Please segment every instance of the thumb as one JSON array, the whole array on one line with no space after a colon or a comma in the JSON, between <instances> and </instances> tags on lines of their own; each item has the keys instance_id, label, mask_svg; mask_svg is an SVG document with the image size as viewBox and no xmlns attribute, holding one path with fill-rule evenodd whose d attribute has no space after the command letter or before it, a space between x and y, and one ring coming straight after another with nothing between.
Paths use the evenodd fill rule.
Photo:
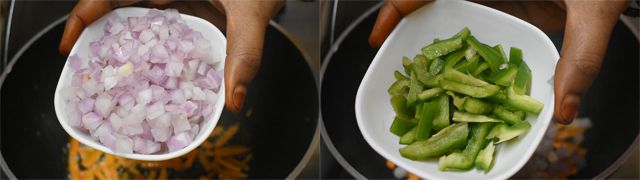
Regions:
<instances>
[{"instance_id":1,"label":"thumb","mask_svg":"<svg viewBox=\"0 0 640 180\"><path fill-rule=\"evenodd\" d=\"M626 6L625 2L621 5L615 6L616 3L602 4L598 1L567 1L567 18L561 56L556 68L554 82L555 92L555 102L554 117L559 123L570 124L577 115L578 108L583 94L588 90L598 73L607 49L609 38L612 30L621 12Z\"/></svg>"},{"instance_id":2,"label":"thumb","mask_svg":"<svg viewBox=\"0 0 640 180\"><path fill-rule=\"evenodd\" d=\"M226 94L226 107L232 112L238 112L243 106L249 85L253 79L260 67L261 62L261 58L265 32L268 21L264 21L257 19L247 18L233 19L233 17L229 17L227 27L227 36L228 40L227 49L227 54L225 66L225 85L227 89Z\"/></svg>"},{"instance_id":3,"label":"thumb","mask_svg":"<svg viewBox=\"0 0 640 180\"><path fill-rule=\"evenodd\" d=\"M371 47L378 48L380 47L398 23L400 22L401 18L409 14L432 0L387 0L384 5L380 9L377 18L369 38L369 43Z\"/></svg>"}]
</instances>

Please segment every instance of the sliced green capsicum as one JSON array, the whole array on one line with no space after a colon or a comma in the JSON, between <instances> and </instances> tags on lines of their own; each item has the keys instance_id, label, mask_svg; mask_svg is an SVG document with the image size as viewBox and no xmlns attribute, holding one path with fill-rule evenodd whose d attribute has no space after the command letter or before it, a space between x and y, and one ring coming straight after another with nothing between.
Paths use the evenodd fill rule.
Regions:
<instances>
[{"instance_id":1,"label":"sliced green capsicum","mask_svg":"<svg viewBox=\"0 0 640 180\"><path fill-rule=\"evenodd\" d=\"M457 123L450 126L441 130L430 138L426 140L413 142L413 143L400 149L399 151L402 156L409 159L416 160L423 160L434 157L437 157L461 148L465 147L469 133L468 123Z\"/></svg>"},{"instance_id":2,"label":"sliced green capsicum","mask_svg":"<svg viewBox=\"0 0 640 180\"><path fill-rule=\"evenodd\" d=\"M485 138L489 133L494 125L494 123L475 123L469 125L471 138L469 139L466 148L461 152L454 152L448 155L444 156L439 159L439 167L441 171L445 171L451 169L466 170L471 169L474 165L476 158L479 153L486 145L489 141Z\"/></svg>"}]
</instances>

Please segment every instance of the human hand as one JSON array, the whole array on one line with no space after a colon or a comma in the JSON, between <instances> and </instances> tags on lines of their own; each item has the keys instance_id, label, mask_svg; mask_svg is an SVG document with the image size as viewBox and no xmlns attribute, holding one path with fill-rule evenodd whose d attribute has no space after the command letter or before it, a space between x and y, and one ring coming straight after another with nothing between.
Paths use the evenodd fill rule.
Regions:
<instances>
[{"instance_id":1,"label":"human hand","mask_svg":"<svg viewBox=\"0 0 640 180\"><path fill-rule=\"evenodd\" d=\"M90 24L109 12L114 8L131 5L162 8L175 8L184 13L201 17L227 30L227 54L225 66L226 106L229 111L238 112L243 106L248 87L260 66L265 31L270 19L282 6L285 1L279 0L257 1L211 0L207 2L203 1L175 2L168 0L143 1L135 0L106 1L101 0L80 0L70 14L65 26L65 30L59 46L60 54L68 55L83 29Z\"/></svg>"},{"instance_id":2,"label":"human hand","mask_svg":"<svg viewBox=\"0 0 640 180\"><path fill-rule=\"evenodd\" d=\"M588 90L598 73L604 57L612 30L620 15L630 2L625 0L603 1L591 1L569 0L562 4L566 9L565 35L560 59L556 67L554 82L554 88L555 100L554 119L558 122L566 124L571 123L576 116L582 95ZM426 1L412 1L388 0L381 9L369 39L369 44L375 48L379 48L387 37L403 16L424 5ZM553 29L557 21L541 18L540 13L529 14L525 13L526 17L521 17L523 14L515 15L537 25L547 26L542 29ZM512 7L505 12L513 13L513 7L522 7L522 4L515 6L493 3L493 5L498 4L502 7ZM523 7L528 10L543 10L539 8ZM543 4L538 2L537 6Z\"/></svg>"}]
</instances>

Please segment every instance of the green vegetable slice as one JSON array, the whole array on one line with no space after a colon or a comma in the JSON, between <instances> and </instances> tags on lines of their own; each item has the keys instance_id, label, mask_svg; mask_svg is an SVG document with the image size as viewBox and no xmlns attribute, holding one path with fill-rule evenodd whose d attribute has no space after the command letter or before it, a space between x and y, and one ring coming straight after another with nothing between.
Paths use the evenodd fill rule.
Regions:
<instances>
[{"instance_id":1,"label":"green vegetable slice","mask_svg":"<svg viewBox=\"0 0 640 180\"><path fill-rule=\"evenodd\" d=\"M431 130L433 125L433 122L435 118L438 114L440 109L439 104L435 102L425 102L427 103L423 103L419 122L418 123L418 127L416 135L416 140L424 140L428 139L431 134Z\"/></svg>"},{"instance_id":2,"label":"green vegetable slice","mask_svg":"<svg viewBox=\"0 0 640 180\"><path fill-rule=\"evenodd\" d=\"M488 64L490 68L493 72L498 71L501 64L504 64L505 60L501 58L499 54L496 52L490 47L477 41L476 37L470 36L466 41L469 45L471 47L477 50L477 52Z\"/></svg>"},{"instance_id":3,"label":"green vegetable slice","mask_svg":"<svg viewBox=\"0 0 640 180\"><path fill-rule=\"evenodd\" d=\"M434 88L433 88L425 90L418 95L418 97L421 101L425 101L437 96L446 91L440 88L436 87Z\"/></svg>"},{"instance_id":4,"label":"green vegetable slice","mask_svg":"<svg viewBox=\"0 0 640 180\"><path fill-rule=\"evenodd\" d=\"M519 65L523 62L523 55L522 50L516 47L511 47L510 50L509 63Z\"/></svg>"},{"instance_id":5,"label":"green vegetable slice","mask_svg":"<svg viewBox=\"0 0 640 180\"><path fill-rule=\"evenodd\" d=\"M408 80L409 78L404 75L400 72L396 70L395 72L394 70L394 78L397 80L395 81L404 80Z\"/></svg>"},{"instance_id":6,"label":"green vegetable slice","mask_svg":"<svg viewBox=\"0 0 640 180\"><path fill-rule=\"evenodd\" d=\"M441 88L463 94L478 98L482 98L491 96L498 93L500 90L500 88L494 85L474 86L468 85L461 83L444 79L439 82L441 83L440 84Z\"/></svg>"},{"instance_id":7,"label":"green vegetable slice","mask_svg":"<svg viewBox=\"0 0 640 180\"><path fill-rule=\"evenodd\" d=\"M458 122L475 122L479 123L494 122L502 122L504 121L493 118L487 116L474 114L456 111L453 115L453 121Z\"/></svg>"},{"instance_id":8,"label":"green vegetable slice","mask_svg":"<svg viewBox=\"0 0 640 180\"><path fill-rule=\"evenodd\" d=\"M486 137L489 133L494 125L494 123L479 123L475 124L470 124L470 137L465 148L462 152L454 152L448 155L444 156L439 159L439 167L441 171L445 171L451 169L466 170L471 169L474 165L476 158L483 147L485 147L488 142Z\"/></svg>"},{"instance_id":9,"label":"green vegetable slice","mask_svg":"<svg viewBox=\"0 0 640 180\"><path fill-rule=\"evenodd\" d=\"M402 136L403 135L416 126L416 122L398 117L399 116L396 116L390 128L390 132L398 136Z\"/></svg>"},{"instance_id":10,"label":"green vegetable slice","mask_svg":"<svg viewBox=\"0 0 640 180\"><path fill-rule=\"evenodd\" d=\"M416 125L415 127L411 129L411 130L407 132L403 135L401 136L400 141L399 143L402 144L406 145L410 144L414 142L416 137L416 133L418 128Z\"/></svg>"},{"instance_id":11,"label":"green vegetable slice","mask_svg":"<svg viewBox=\"0 0 640 180\"><path fill-rule=\"evenodd\" d=\"M506 124L499 124L494 127L491 131L487 137L487 139L492 139L497 138L497 142L494 144L496 144L512 139L521 135L528 131L531 127L531 126L528 121L521 121L513 125L509 126Z\"/></svg>"},{"instance_id":12,"label":"green vegetable slice","mask_svg":"<svg viewBox=\"0 0 640 180\"><path fill-rule=\"evenodd\" d=\"M525 113L522 111L511 112L502 106L500 105L497 106L495 106L493 110L493 114L498 118L502 119L503 120L510 125L515 124L525 119L524 118Z\"/></svg>"},{"instance_id":13,"label":"green vegetable slice","mask_svg":"<svg viewBox=\"0 0 640 180\"><path fill-rule=\"evenodd\" d=\"M450 91L447 91L446 94L452 97L454 106L459 110L463 110L463 105L467 97L461 97L457 96L454 92Z\"/></svg>"},{"instance_id":14,"label":"green vegetable slice","mask_svg":"<svg viewBox=\"0 0 640 180\"><path fill-rule=\"evenodd\" d=\"M522 95L528 94L527 92L529 91L531 82L531 71L526 63L526 62L523 61L520 65L517 71L517 75L515 76L514 85L513 83L514 88L514 92L517 94Z\"/></svg>"},{"instance_id":15,"label":"green vegetable slice","mask_svg":"<svg viewBox=\"0 0 640 180\"><path fill-rule=\"evenodd\" d=\"M409 88L410 81L408 80L399 80L395 82L389 87L388 92L391 95L401 95L407 92Z\"/></svg>"},{"instance_id":16,"label":"green vegetable slice","mask_svg":"<svg viewBox=\"0 0 640 180\"><path fill-rule=\"evenodd\" d=\"M464 61L455 66L455 70L456 69L462 72L466 72L469 73L473 71L478 65L480 61L480 56L476 56L478 55L474 56L470 59L467 60L469 61Z\"/></svg>"},{"instance_id":17,"label":"green vegetable slice","mask_svg":"<svg viewBox=\"0 0 640 180\"><path fill-rule=\"evenodd\" d=\"M465 58L466 51L465 47L464 49L463 47L462 49L455 51L449 54L445 59L444 68L453 68L464 56Z\"/></svg>"},{"instance_id":18,"label":"green vegetable slice","mask_svg":"<svg viewBox=\"0 0 640 180\"><path fill-rule=\"evenodd\" d=\"M482 62L473 70L472 75L475 76L476 76L483 72L490 67L488 65L486 62Z\"/></svg>"},{"instance_id":19,"label":"green vegetable slice","mask_svg":"<svg viewBox=\"0 0 640 180\"><path fill-rule=\"evenodd\" d=\"M446 68L443 73L442 75L444 79L450 80L473 86L479 86L490 85L489 83L474 77L466 74L454 69L450 68Z\"/></svg>"},{"instance_id":20,"label":"green vegetable slice","mask_svg":"<svg viewBox=\"0 0 640 180\"><path fill-rule=\"evenodd\" d=\"M468 97L465 101L463 105L463 109L467 112L475 114L485 114L491 112L493 108L493 106L491 103L485 102L476 98Z\"/></svg>"},{"instance_id":21,"label":"green vegetable slice","mask_svg":"<svg viewBox=\"0 0 640 180\"><path fill-rule=\"evenodd\" d=\"M422 92L423 91L423 87L416 77L416 73L414 72L411 73L410 80L409 89L407 97L407 106L414 106L418 101L418 94Z\"/></svg>"},{"instance_id":22,"label":"green vegetable slice","mask_svg":"<svg viewBox=\"0 0 640 180\"><path fill-rule=\"evenodd\" d=\"M409 119L414 116L407 106L407 102L406 98L402 95L393 95L391 99L391 103L394 110L398 116L404 119Z\"/></svg>"},{"instance_id":23,"label":"green vegetable slice","mask_svg":"<svg viewBox=\"0 0 640 180\"><path fill-rule=\"evenodd\" d=\"M413 142L413 143L400 149L399 151L402 156L409 159L416 160L423 160L434 157L437 157L453 151L457 149L465 147L467 139L469 132L468 123L457 123L450 126L441 130L430 138L426 140Z\"/></svg>"},{"instance_id":24,"label":"green vegetable slice","mask_svg":"<svg viewBox=\"0 0 640 180\"><path fill-rule=\"evenodd\" d=\"M408 57L404 56L403 55L402 61L403 67L406 74L409 75L411 74L413 67L413 63Z\"/></svg>"},{"instance_id":25,"label":"green vegetable slice","mask_svg":"<svg viewBox=\"0 0 640 180\"><path fill-rule=\"evenodd\" d=\"M422 50L423 55L428 59L434 59L438 57L442 56L459 49L462 47L462 38L460 37L457 37L453 38L439 41L430 45L424 47Z\"/></svg>"},{"instance_id":26,"label":"green vegetable slice","mask_svg":"<svg viewBox=\"0 0 640 180\"><path fill-rule=\"evenodd\" d=\"M429 67L429 73L434 76L439 74L442 70L444 65L444 61L443 60L439 58L435 58L435 59L431 61L431 63Z\"/></svg>"},{"instance_id":27,"label":"green vegetable slice","mask_svg":"<svg viewBox=\"0 0 640 180\"><path fill-rule=\"evenodd\" d=\"M436 117L434 118L433 123L433 129L438 130L440 130L449 126L450 116L449 109L450 107L449 98L443 95L438 97L434 100L438 105L439 107L439 111Z\"/></svg>"},{"instance_id":28,"label":"green vegetable slice","mask_svg":"<svg viewBox=\"0 0 640 180\"><path fill-rule=\"evenodd\" d=\"M513 86L509 88L508 87L507 96L507 105L508 105L518 110L522 110L523 111L532 113L537 114L541 111L544 105L544 104L526 95L520 95L514 92L514 90Z\"/></svg>"},{"instance_id":29,"label":"green vegetable slice","mask_svg":"<svg viewBox=\"0 0 640 180\"><path fill-rule=\"evenodd\" d=\"M492 143L488 143L488 144L484 149L479 152L475 162L476 166L476 168L484 170L485 175L489 170L490 170L492 165L495 149L495 145Z\"/></svg>"}]
</instances>

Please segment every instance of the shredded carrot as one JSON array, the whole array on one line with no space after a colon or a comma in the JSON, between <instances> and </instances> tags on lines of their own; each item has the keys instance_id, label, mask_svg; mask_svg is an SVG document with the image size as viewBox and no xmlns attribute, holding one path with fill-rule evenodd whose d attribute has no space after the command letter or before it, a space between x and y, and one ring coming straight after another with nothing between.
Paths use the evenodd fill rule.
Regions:
<instances>
[{"instance_id":1,"label":"shredded carrot","mask_svg":"<svg viewBox=\"0 0 640 180\"><path fill-rule=\"evenodd\" d=\"M148 175L147 178L148 180L152 180L156 179L156 177L157 171L153 170L150 170Z\"/></svg>"},{"instance_id":2,"label":"shredded carrot","mask_svg":"<svg viewBox=\"0 0 640 180\"><path fill-rule=\"evenodd\" d=\"M412 173L408 173L408 180L419 180L422 179L418 176Z\"/></svg>"},{"instance_id":3,"label":"shredded carrot","mask_svg":"<svg viewBox=\"0 0 640 180\"><path fill-rule=\"evenodd\" d=\"M215 147L221 147L227 143L237 132L239 128L240 127L236 124L237 125L233 125L226 130L220 137L215 143Z\"/></svg>"},{"instance_id":4,"label":"shredded carrot","mask_svg":"<svg viewBox=\"0 0 640 180\"><path fill-rule=\"evenodd\" d=\"M396 168L396 165L392 162L388 160L387 159L386 164L387 168L391 170L392 170Z\"/></svg>"},{"instance_id":5,"label":"shredded carrot","mask_svg":"<svg viewBox=\"0 0 640 180\"><path fill-rule=\"evenodd\" d=\"M160 170L160 174L158 178L159 179L168 179L168 173L166 168L162 168L161 172Z\"/></svg>"}]
</instances>

